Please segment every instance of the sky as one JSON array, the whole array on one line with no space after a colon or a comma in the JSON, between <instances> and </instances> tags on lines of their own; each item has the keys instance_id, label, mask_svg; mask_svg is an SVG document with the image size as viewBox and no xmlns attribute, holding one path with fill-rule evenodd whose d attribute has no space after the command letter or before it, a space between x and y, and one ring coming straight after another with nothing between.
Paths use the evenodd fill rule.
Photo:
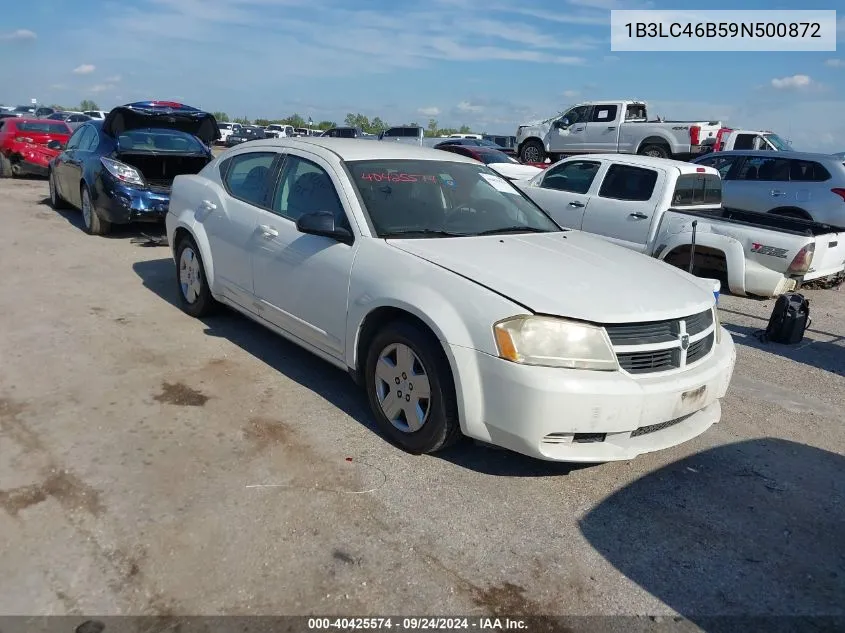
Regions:
<instances>
[{"instance_id":1,"label":"sky","mask_svg":"<svg viewBox=\"0 0 845 633\"><path fill-rule=\"evenodd\" d=\"M838 52L611 52L610 9L701 9L701 0L427 0L415 3L387 0L74 0L72 9L62 0L28 0L4 3L0 29L0 103L19 105L36 98L42 103L77 104L91 98L104 110L126 102L149 99L174 100L234 117L279 118L296 112L306 119L342 121L348 111L378 117L393 125L437 119L440 127L470 126L475 132L514 135L518 124L550 116L581 100L638 99L647 101L651 112L669 119L720 120L734 127L773 130L804 151L845 151L845 10L838 17ZM836 1L712 0L707 9L831 9Z\"/></svg>"}]
</instances>

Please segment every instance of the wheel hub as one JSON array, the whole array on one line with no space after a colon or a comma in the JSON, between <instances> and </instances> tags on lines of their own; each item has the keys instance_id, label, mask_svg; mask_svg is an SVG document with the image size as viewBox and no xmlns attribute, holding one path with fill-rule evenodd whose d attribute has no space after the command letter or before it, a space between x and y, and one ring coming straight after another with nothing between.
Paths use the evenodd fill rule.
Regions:
<instances>
[{"instance_id":1,"label":"wheel hub","mask_svg":"<svg viewBox=\"0 0 845 633\"><path fill-rule=\"evenodd\" d=\"M409 346L397 342L385 348L379 356L376 369L376 392L381 410L394 427L406 433L418 431L427 421L430 408L430 385L428 376L422 362Z\"/></svg>"}]
</instances>

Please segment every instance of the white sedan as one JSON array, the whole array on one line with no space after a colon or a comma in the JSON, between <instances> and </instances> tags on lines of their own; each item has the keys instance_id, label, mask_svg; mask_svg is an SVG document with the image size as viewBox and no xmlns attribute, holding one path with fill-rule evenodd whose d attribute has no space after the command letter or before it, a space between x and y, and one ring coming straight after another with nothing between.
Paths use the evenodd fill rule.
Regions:
<instances>
[{"instance_id":1,"label":"white sedan","mask_svg":"<svg viewBox=\"0 0 845 633\"><path fill-rule=\"evenodd\" d=\"M702 433L720 418L720 403L732 375L736 352L730 335L720 326L711 285L676 268L580 232L561 229L536 205L488 167L458 155L409 145L334 138L260 139L226 151L197 174L176 176L165 226L176 263L176 283L183 311L200 318L223 302L345 371L364 387L374 419L387 437L411 453L434 452L464 435L542 459L583 462L618 460L679 444Z\"/></svg>"}]
</instances>

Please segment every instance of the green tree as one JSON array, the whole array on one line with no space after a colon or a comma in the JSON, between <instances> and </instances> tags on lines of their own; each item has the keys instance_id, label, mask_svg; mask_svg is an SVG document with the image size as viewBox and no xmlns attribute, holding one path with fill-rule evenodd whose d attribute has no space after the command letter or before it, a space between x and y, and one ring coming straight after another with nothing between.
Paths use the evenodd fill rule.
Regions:
<instances>
[{"instance_id":1,"label":"green tree","mask_svg":"<svg viewBox=\"0 0 845 633\"><path fill-rule=\"evenodd\" d=\"M470 127L466 125L462 125L459 130L459 133L465 133L467 134L472 132L471 128Z\"/></svg>"},{"instance_id":2,"label":"green tree","mask_svg":"<svg viewBox=\"0 0 845 633\"><path fill-rule=\"evenodd\" d=\"M317 128L323 130L327 130L332 128L337 127L336 123L331 121L325 120L326 121L322 121L317 124Z\"/></svg>"},{"instance_id":3,"label":"green tree","mask_svg":"<svg viewBox=\"0 0 845 633\"><path fill-rule=\"evenodd\" d=\"M79 108L80 111L95 110L99 110L99 106L93 101L88 99L81 101Z\"/></svg>"},{"instance_id":4,"label":"green tree","mask_svg":"<svg viewBox=\"0 0 845 633\"><path fill-rule=\"evenodd\" d=\"M438 129L438 123L436 119L430 118L425 132L426 136L432 137L437 135Z\"/></svg>"},{"instance_id":5,"label":"green tree","mask_svg":"<svg viewBox=\"0 0 845 633\"><path fill-rule=\"evenodd\" d=\"M233 122L238 123L244 125L249 125L251 124L250 119L246 118L248 117L242 116L244 117L237 117L233 119Z\"/></svg>"},{"instance_id":6,"label":"green tree","mask_svg":"<svg viewBox=\"0 0 845 633\"><path fill-rule=\"evenodd\" d=\"M293 126L295 128L299 128L306 127L306 121L298 113L294 113L283 120L284 124Z\"/></svg>"},{"instance_id":7,"label":"green tree","mask_svg":"<svg viewBox=\"0 0 845 633\"><path fill-rule=\"evenodd\" d=\"M68 109L63 106L58 104L51 104L49 107L55 110L60 111L65 111Z\"/></svg>"},{"instance_id":8,"label":"green tree","mask_svg":"<svg viewBox=\"0 0 845 633\"><path fill-rule=\"evenodd\" d=\"M375 116L370 123L371 130L366 130L371 133L377 134L387 129L388 128L387 124L379 117Z\"/></svg>"},{"instance_id":9,"label":"green tree","mask_svg":"<svg viewBox=\"0 0 845 633\"><path fill-rule=\"evenodd\" d=\"M258 118L256 119L255 120L255 124L259 126L265 127L271 123L270 119Z\"/></svg>"},{"instance_id":10,"label":"green tree","mask_svg":"<svg viewBox=\"0 0 845 633\"><path fill-rule=\"evenodd\" d=\"M220 122L229 122L229 116L224 112L213 112L212 114L217 121Z\"/></svg>"}]
</instances>

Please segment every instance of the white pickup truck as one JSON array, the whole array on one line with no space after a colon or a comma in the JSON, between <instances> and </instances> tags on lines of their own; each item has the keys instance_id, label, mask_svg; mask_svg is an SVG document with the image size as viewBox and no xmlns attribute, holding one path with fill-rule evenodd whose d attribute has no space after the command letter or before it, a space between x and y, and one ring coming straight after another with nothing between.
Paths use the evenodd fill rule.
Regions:
<instances>
[{"instance_id":1,"label":"white pickup truck","mask_svg":"<svg viewBox=\"0 0 845 633\"><path fill-rule=\"evenodd\" d=\"M705 139L705 144L710 145L711 151L751 150L782 151L792 151L790 144L776 134L770 131L757 131L740 129L722 128L714 138Z\"/></svg>"},{"instance_id":2,"label":"white pickup truck","mask_svg":"<svg viewBox=\"0 0 845 633\"><path fill-rule=\"evenodd\" d=\"M571 157L551 166L530 180L514 183L562 226L595 234L615 243L646 254L687 270L692 254L694 274L721 279L733 294L769 297L795 289L800 283L840 274L845 268L845 230L815 222L721 207L721 180L716 169L679 161L648 157L607 154Z\"/></svg>"},{"instance_id":3,"label":"white pickup truck","mask_svg":"<svg viewBox=\"0 0 845 633\"><path fill-rule=\"evenodd\" d=\"M517 154L524 163L543 163L548 157L553 163L563 155L613 152L644 155L662 158L687 159L709 151L713 147L705 142L716 135L723 125L718 121L649 121L646 102L620 100L581 103L552 118L519 126L517 133Z\"/></svg>"}]
</instances>

